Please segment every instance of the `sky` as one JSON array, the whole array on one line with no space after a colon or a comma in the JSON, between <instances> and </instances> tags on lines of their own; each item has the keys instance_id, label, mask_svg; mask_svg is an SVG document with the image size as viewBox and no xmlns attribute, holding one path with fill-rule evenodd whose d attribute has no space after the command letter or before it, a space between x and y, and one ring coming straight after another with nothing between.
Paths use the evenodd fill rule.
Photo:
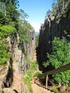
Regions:
<instances>
[{"instance_id":1,"label":"sky","mask_svg":"<svg viewBox=\"0 0 70 93\"><path fill-rule=\"evenodd\" d=\"M20 8L24 10L28 15L29 16L27 20L28 20L28 22L32 25L36 32L39 32L40 27L43 22L44 22L47 11L52 8L52 3L53 5L54 0L19 0Z\"/></svg>"}]
</instances>

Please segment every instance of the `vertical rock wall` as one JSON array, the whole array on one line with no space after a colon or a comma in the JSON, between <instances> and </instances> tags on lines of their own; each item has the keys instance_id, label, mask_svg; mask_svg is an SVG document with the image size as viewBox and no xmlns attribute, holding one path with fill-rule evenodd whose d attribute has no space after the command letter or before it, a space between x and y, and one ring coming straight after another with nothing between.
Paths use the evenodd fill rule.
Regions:
<instances>
[{"instance_id":1,"label":"vertical rock wall","mask_svg":"<svg viewBox=\"0 0 70 93\"><path fill-rule=\"evenodd\" d=\"M49 18L48 16L47 20L46 18L44 24L41 26L39 38L39 43L37 49L37 58L39 66L39 69L43 71L43 72L54 69L51 67L51 65L46 68L43 66L43 62L47 61L48 60L47 53L51 53L52 49L52 42L55 36L56 37L62 38L66 37L67 40L70 40L70 11L68 11L66 15L66 17L61 16L59 19L57 19L52 16Z\"/></svg>"},{"instance_id":2,"label":"vertical rock wall","mask_svg":"<svg viewBox=\"0 0 70 93\"><path fill-rule=\"evenodd\" d=\"M7 92L14 93L15 93L13 89L18 90L18 92L18 93L21 93L19 91L23 91L21 90L21 86L22 80L20 79L22 79L24 72L25 74L28 68L26 61L27 59L26 60L27 57L25 56L29 56L31 58L29 59L34 59L35 55L34 57L35 49L35 35L34 31L33 31L29 32L30 39L31 37L30 43L27 43L23 42L23 51L21 47L19 48L20 41L19 40L19 34L17 33L15 33L8 37L7 40L9 48L9 51L11 55L10 59L7 65L6 66L5 71L1 71L5 74L1 77L0 91L1 90L0 92L9 93ZM19 86L20 86L18 89L16 83L19 82L18 85ZM23 85L22 88L24 88ZM17 78L19 79L16 79Z\"/></svg>"}]
</instances>

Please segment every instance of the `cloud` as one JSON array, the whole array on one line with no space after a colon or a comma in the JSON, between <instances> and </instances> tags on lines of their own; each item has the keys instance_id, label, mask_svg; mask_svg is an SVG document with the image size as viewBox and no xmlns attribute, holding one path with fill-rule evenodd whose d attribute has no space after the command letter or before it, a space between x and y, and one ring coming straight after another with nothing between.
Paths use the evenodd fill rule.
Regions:
<instances>
[{"instance_id":1,"label":"cloud","mask_svg":"<svg viewBox=\"0 0 70 93\"><path fill-rule=\"evenodd\" d=\"M35 32L39 32L40 28L40 24L38 23L31 23L31 24L35 30Z\"/></svg>"},{"instance_id":2,"label":"cloud","mask_svg":"<svg viewBox=\"0 0 70 93\"><path fill-rule=\"evenodd\" d=\"M28 19L28 21L32 26L35 30L35 32L39 32L40 30L41 24L43 23L43 19L41 20L34 20Z\"/></svg>"},{"instance_id":3,"label":"cloud","mask_svg":"<svg viewBox=\"0 0 70 93\"><path fill-rule=\"evenodd\" d=\"M35 32L39 32L40 30L41 24L37 22L30 22L31 26L32 25L35 30Z\"/></svg>"}]
</instances>

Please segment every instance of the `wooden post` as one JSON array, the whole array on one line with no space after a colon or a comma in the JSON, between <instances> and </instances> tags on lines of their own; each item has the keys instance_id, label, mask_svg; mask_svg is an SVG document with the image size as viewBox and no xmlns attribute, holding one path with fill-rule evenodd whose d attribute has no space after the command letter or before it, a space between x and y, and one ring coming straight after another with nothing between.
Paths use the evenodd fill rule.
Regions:
<instances>
[{"instance_id":1,"label":"wooden post","mask_svg":"<svg viewBox=\"0 0 70 93\"><path fill-rule=\"evenodd\" d=\"M48 86L48 74L46 77L46 89Z\"/></svg>"}]
</instances>

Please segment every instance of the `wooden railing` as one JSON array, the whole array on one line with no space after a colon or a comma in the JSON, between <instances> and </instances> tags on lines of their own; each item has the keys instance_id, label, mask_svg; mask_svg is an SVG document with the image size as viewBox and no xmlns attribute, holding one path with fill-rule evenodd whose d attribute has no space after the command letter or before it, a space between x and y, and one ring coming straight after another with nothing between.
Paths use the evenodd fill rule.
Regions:
<instances>
[{"instance_id":1,"label":"wooden railing","mask_svg":"<svg viewBox=\"0 0 70 93\"><path fill-rule=\"evenodd\" d=\"M63 72L69 70L70 70L70 62L69 64L62 66L59 68L55 69L51 71L46 72L41 75L46 76L46 89L48 85L48 75L54 75L58 73Z\"/></svg>"}]
</instances>

